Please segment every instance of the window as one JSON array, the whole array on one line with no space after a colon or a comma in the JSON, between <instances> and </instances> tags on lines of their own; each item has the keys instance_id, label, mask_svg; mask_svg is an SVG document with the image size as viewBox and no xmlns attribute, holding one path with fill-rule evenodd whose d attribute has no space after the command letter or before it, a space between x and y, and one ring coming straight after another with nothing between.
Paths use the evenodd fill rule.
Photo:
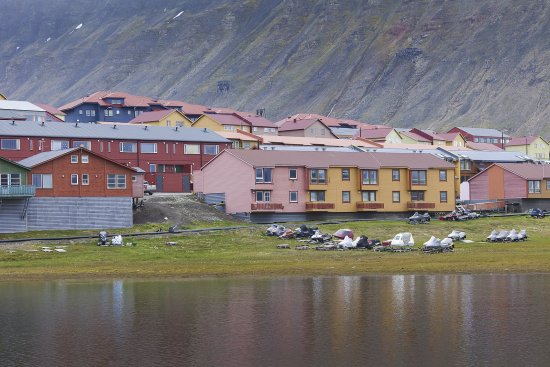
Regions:
<instances>
[{"instance_id":1,"label":"window","mask_svg":"<svg viewBox=\"0 0 550 367\"><path fill-rule=\"evenodd\" d=\"M165 142L165 153L168 154L169 154L169 144L166 144Z\"/></svg>"},{"instance_id":2,"label":"window","mask_svg":"<svg viewBox=\"0 0 550 367\"><path fill-rule=\"evenodd\" d=\"M447 171L445 170L439 170L439 180L442 181L447 181Z\"/></svg>"},{"instance_id":3,"label":"window","mask_svg":"<svg viewBox=\"0 0 550 367\"><path fill-rule=\"evenodd\" d=\"M293 168L292 168L290 169L289 170L289 179L292 180L297 180L297 169Z\"/></svg>"},{"instance_id":4,"label":"window","mask_svg":"<svg viewBox=\"0 0 550 367\"><path fill-rule=\"evenodd\" d=\"M79 111L80 116L81 115L83 114L83 110L81 108Z\"/></svg>"},{"instance_id":5,"label":"window","mask_svg":"<svg viewBox=\"0 0 550 367\"><path fill-rule=\"evenodd\" d=\"M392 169L392 181L400 181L400 170L398 169Z\"/></svg>"},{"instance_id":6,"label":"window","mask_svg":"<svg viewBox=\"0 0 550 367\"><path fill-rule=\"evenodd\" d=\"M440 202L442 203L446 203L447 201L447 191L440 191Z\"/></svg>"},{"instance_id":7,"label":"window","mask_svg":"<svg viewBox=\"0 0 550 367\"><path fill-rule=\"evenodd\" d=\"M89 150L91 149L91 142L89 141L73 141L72 147L81 147L85 148Z\"/></svg>"},{"instance_id":8,"label":"window","mask_svg":"<svg viewBox=\"0 0 550 367\"><path fill-rule=\"evenodd\" d=\"M350 191L342 191L342 202L345 203L350 203Z\"/></svg>"},{"instance_id":9,"label":"window","mask_svg":"<svg viewBox=\"0 0 550 367\"><path fill-rule=\"evenodd\" d=\"M547 180L546 185L547 190L550 190L550 180Z\"/></svg>"},{"instance_id":10,"label":"window","mask_svg":"<svg viewBox=\"0 0 550 367\"><path fill-rule=\"evenodd\" d=\"M256 168L255 173L256 171L256 183L272 183L272 168Z\"/></svg>"},{"instance_id":11,"label":"window","mask_svg":"<svg viewBox=\"0 0 550 367\"><path fill-rule=\"evenodd\" d=\"M71 185L78 185L78 174L71 174Z\"/></svg>"},{"instance_id":12,"label":"window","mask_svg":"<svg viewBox=\"0 0 550 367\"><path fill-rule=\"evenodd\" d=\"M342 181L349 181L350 179L350 170L347 168L343 168L341 172L342 172Z\"/></svg>"},{"instance_id":13,"label":"window","mask_svg":"<svg viewBox=\"0 0 550 367\"><path fill-rule=\"evenodd\" d=\"M85 164L89 163L89 156L87 155L82 155L81 158L81 163Z\"/></svg>"},{"instance_id":14,"label":"window","mask_svg":"<svg viewBox=\"0 0 550 367\"><path fill-rule=\"evenodd\" d=\"M327 181L326 176L327 170L325 169L311 169L310 172L310 183L315 184L325 184Z\"/></svg>"},{"instance_id":15,"label":"window","mask_svg":"<svg viewBox=\"0 0 550 367\"><path fill-rule=\"evenodd\" d=\"M133 153L137 152L137 143L125 142L120 142L120 152L127 153Z\"/></svg>"},{"instance_id":16,"label":"window","mask_svg":"<svg viewBox=\"0 0 550 367\"><path fill-rule=\"evenodd\" d=\"M401 202L400 201L400 192L398 191L393 191L392 194L392 202L397 203Z\"/></svg>"},{"instance_id":17,"label":"window","mask_svg":"<svg viewBox=\"0 0 550 367\"><path fill-rule=\"evenodd\" d=\"M376 202L376 191L362 191L362 201L365 202Z\"/></svg>"},{"instance_id":18,"label":"window","mask_svg":"<svg viewBox=\"0 0 550 367\"><path fill-rule=\"evenodd\" d=\"M313 202L324 202L325 200L325 191L310 191L310 201Z\"/></svg>"},{"instance_id":19,"label":"window","mask_svg":"<svg viewBox=\"0 0 550 367\"><path fill-rule=\"evenodd\" d=\"M290 191L289 194L289 202L293 203L297 203L298 201L298 192L296 191Z\"/></svg>"},{"instance_id":20,"label":"window","mask_svg":"<svg viewBox=\"0 0 550 367\"><path fill-rule=\"evenodd\" d=\"M461 159L460 162L460 169L463 170L470 170L471 168L471 164L470 160L465 160Z\"/></svg>"},{"instance_id":21,"label":"window","mask_svg":"<svg viewBox=\"0 0 550 367\"><path fill-rule=\"evenodd\" d=\"M21 175L18 173L2 173L4 174L0 174L0 186L20 186L21 184Z\"/></svg>"},{"instance_id":22,"label":"window","mask_svg":"<svg viewBox=\"0 0 550 367\"><path fill-rule=\"evenodd\" d=\"M474 140L474 142L479 142L479 138L477 137L475 137Z\"/></svg>"},{"instance_id":23,"label":"window","mask_svg":"<svg viewBox=\"0 0 550 367\"><path fill-rule=\"evenodd\" d=\"M217 155L219 152L219 146L217 145L204 145L203 149L203 153L206 155Z\"/></svg>"},{"instance_id":24,"label":"window","mask_svg":"<svg viewBox=\"0 0 550 367\"><path fill-rule=\"evenodd\" d=\"M378 171L376 170L362 170L362 184L365 185L376 185L377 183L377 175Z\"/></svg>"},{"instance_id":25,"label":"window","mask_svg":"<svg viewBox=\"0 0 550 367\"><path fill-rule=\"evenodd\" d=\"M140 143L141 153L157 153L157 144L155 143Z\"/></svg>"},{"instance_id":26,"label":"window","mask_svg":"<svg viewBox=\"0 0 550 367\"><path fill-rule=\"evenodd\" d=\"M425 193L424 191L411 191L411 201L424 201Z\"/></svg>"},{"instance_id":27,"label":"window","mask_svg":"<svg viewBox=\"0 0 550 367\"><path fill-rule=\"evenodd\" d=\"M426 185L426 181L427 171L423 170L412 170L411 173L411 183L414 185Z\"/></svg>"},{"instance_id":28,"label":"window","mask_svg":"<svg viewBox=\"0 0 550 367\"><path fill-rule=\"evenodd\" d=\"M528 192L531 193L540 193L540 181L538 180L529 180L528 183Z\"/></svg>"},{"instance_id":29,"label":"window","mask_svg":"<svg viewBox=\"0 0 550 367\"><path fill-rule=\"evenodd\" d=\"M176 143L173 143L173 145L172 154L175 155L177 151L177 150L176 146L177 147Z\"/></svg>"},{"instance_id":30,"label":"window","mask_svg":"<svg viewBox=\"0 0 550 367\"><path fill-rule=\"evenodd\" d=\"M200 153L200 145L196 144L185 144L184 147L184 154L195 155L201 154Z\"/></svg>"},{"instance_id":31,"label":"window","mask_svg":"<svg viewBox=\"0 0 550 367\"><path fill-rule=\"evenodd\" d=\"M0 149L5 150L19 150L20 148L20 139L0 139Z\"/></svg>"},{"instance_id":32,"label":"window","mask_svg":"<svg viewBox=\"0 0 550 367\"><path fill-rule=\"evenodd\" d=\"M120 110L118 109L115 110L117 115L119 115L120 114Z\"/></svg>"},{"instance_id":33,"label":"window","mask_svg":"<svg viewBox=\"0 0 550 367\"><path fill-rule=\"evenodd\" d=\"M130 115L131 115L131 110L127 110L127 114Z\"/></svg>"},{"instance_id":34,"label":"window","mask_svg":"<svg viewBox=\"0 0 550 367\"><path fill-rule=\"evenodd\" d=\"M155 164L149 164L149 172L157 172L157 165Z\"/></svg>"},{"instance_id":35,"label":"window","mask_svg":"<svg viewBox=\"0 0 550 367\"><path fill-rule=\"evenodd\" d=\"M33 148L33 141L31 138L29 141L29 150L31 150L32 152Z\"/></svg>"},{"instance_id":36,"label":"window","mask_svg":"<svg viewBox=\"0 0 550 367\"><path fill-rule=\"evenodd\" d=\"M133 182L137 182L137 176L133 175L132 174L131 181Z\"/></svg>"},{"instance_id":37,"label":"window","mask_svg":"<svg viewBox=\"0 0 550 367\"><path fill-rule=\"evenodd\" d=\"M89 185L89 174L82 174L82 185Z\"/></svg>"},{"instance_id":38,"label":"window","mask_svg":"<svg viewBox=\"0 0 550 367\"><path fill-rule=\"evenodd\" d=\"M71 163L78 163L78 155L71 155Z\"/></svg>"},{"instance_id":39,"label":"window","mask_svg":"<svg viewBox=\"0 0 550 367\"><path fill-rule=\"evenodd\" d=\"M90 110L86 110L86 116L88 116L89 118L90 114Z\"/></svg>"},{"instance_id":40,"label":"window","mask_svg":"<svg viewBox=\"0 0 550 367\"><path fill-rule=\"evenodd\" d=\"M41 188L48 189L53 187L52 175L50 174L32 174L32 185L37 188Z\"/></svg>"},{"instance_id":41,"label":"window","mask_svg":"<svg viewBox=\"0 0 550 367\"><path fill-rule=\"evenodd\" d=\"M63 140L52 140L51 143L51 149L52 151L56 150L69 149L69 141Z\"/></svg>"},{"instance_id":42,"label":"window","mask_svg":"<svg viewBox=\"0 0 550 367\"><path fill-rule=\"evenodd\" d=\"M110 189L125 189L126 187L126 177L125 175L115 174L108 174L107 177L107 188Z\"/></svg>"},{"instance_id":43,"label":"window","mask_svg":"<svg viewBox=\"0 0 550 367\"><path fill-rule=\"evenodd\" d=\"M235 127L232 125L223 125L224 130L227 131L231 131L235 130Z\"/></svg>"},{"instance_id":44,"label":"window","mask_svg":"<svg viewBox=\"0 0 550 367\"><path fill-rule=\"evenodd\" d=\"M111 116L112 118L113 114L113 110L111 109L106 109L105 112L105 116L107 117Z\"/></svg>"},{"instance_id":45,"label":"window","mask_svg":"<svg viewBox=\"0 0 550 367\"><path fill-rule=\"evenodd\" d=\"M256 191L256 202L270 202L271 194L271 192L269 191Z\"/></svg>"}]
</instances>

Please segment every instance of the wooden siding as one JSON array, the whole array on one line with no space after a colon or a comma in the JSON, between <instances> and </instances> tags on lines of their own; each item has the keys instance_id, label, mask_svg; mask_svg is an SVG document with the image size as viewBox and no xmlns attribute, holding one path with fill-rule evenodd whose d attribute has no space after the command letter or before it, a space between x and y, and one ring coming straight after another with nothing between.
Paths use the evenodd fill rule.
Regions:
<instances>
[{"instance_id":1,"label":"wooden siding","mask_svg":"<svg viewBox=\"0 0 550 367\"><path fill-rule=\"evenodd\" d=\"M508 199L517 198L526 198L528 193L527 180L508 171L500 169L503 171L503 174L500 178L500 185L503 189L502 195L500 198ZM495 186L497 186L499 182L493 182L489 181L489 190L493 191ZM500 197L494 197L495 199Z\"/></svg>"}]
</instances>

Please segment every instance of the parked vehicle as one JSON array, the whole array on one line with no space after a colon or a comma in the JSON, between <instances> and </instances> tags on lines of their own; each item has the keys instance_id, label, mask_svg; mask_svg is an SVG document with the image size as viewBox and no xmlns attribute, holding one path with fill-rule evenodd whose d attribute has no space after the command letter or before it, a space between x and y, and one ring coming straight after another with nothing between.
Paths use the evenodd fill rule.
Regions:
<instances>
[{"instance_id":1,"label":"parked vehicle","mask_svg":"<svg viewBox=\"0 0 550 367\"><path fill-rule=\"evenodd\" d=\"M153 194L156 190L156 185L149 184L149 182L148 181L144 181L144 194L153 195Z\"/></svg>"},{"instance_id":2,"label":"parked vehicle","mask_svg":"<svg viewBox=\"0 0 550 367\"><path fill-rule=\"evenodd\" d=\"M537 219L541 219L545 217L547 213L546 211L539 208L534 208L529 211L529 215L534 218Z\"/></svg>"}]
</instances>

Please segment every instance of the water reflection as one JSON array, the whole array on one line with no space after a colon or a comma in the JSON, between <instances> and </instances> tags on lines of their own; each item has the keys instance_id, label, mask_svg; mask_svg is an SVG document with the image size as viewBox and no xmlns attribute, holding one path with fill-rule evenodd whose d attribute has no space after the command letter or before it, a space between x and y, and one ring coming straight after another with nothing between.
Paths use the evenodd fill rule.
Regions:
<instances>
[{"instance_id":1,"label":"water reflection","mask_svg":"<svg viewBox=\"0 0 550 367\"><path fill-rule=\"evenodd\" d=\"M550 318L547 313L549 275L397 275L392 276L201 280L156 282L117 281L101 283L55 282L33 283L0 283L0 353L2 366L38 365L43 366L168 366L179 365L202 366L330 366L348 365L405 366L550 365L550 356L544 344L550 335Z\"/></svg>"}]
</instances>

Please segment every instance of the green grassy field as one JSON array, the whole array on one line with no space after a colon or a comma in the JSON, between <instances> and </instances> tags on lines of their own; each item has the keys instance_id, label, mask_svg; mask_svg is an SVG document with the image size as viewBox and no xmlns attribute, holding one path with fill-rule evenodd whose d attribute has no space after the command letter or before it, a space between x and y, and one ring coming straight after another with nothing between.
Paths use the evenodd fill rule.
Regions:
<instances>
[{"instance_id":1,"label":"green grassy field","mask_svg":"<svg viewBox=\"0 0 550 367\"><path fill-rule=\"evenodd\" d=\"M418 249L432 234L443 239L453 228L465 231L469 239L476 242L470 244L456 243L455 252L442 254L426 254L419 251L396 253L361 250L338 251L294 250L295 245L302 244L295 240L283 240L263 235L266 226L259 226L255 229L246 229L195 234L175 234L147 237L124 237L125 242L132 242L134 246L114 247L97 247L97 240L86 240L42 243L32 242L0 245L0 280L64 279L157 278L186 277L316 275L350 275L396 273L475 273L498 272L550 272L550 218L539 220L523 217L507 217L503 218L486 218L464 222L447 222L435 221L426 225L410 225L400 221L353 222L318 226L324 232L332 233L339 228L352 228L356 235L366 234L369 238L389 239L397 232L412 231ZM527 229L529 241L517 243L488 243L482 242L492 229ZM53 237L86 234L97 234L97 231L53 231L1 236L3 239L16 238ZM152 224L124 230L114 230L109 233L125 233L155 230L160 225ZM66 246L66 253L36 251L42 246ZM198 223L191 227L199 228L227 225L244 225L240 223ZM291 245L291 250L276 249L276 244L287 243ZM165 245L167 241L177 242L174 246Z\"/></svg>"}]
</instances>

